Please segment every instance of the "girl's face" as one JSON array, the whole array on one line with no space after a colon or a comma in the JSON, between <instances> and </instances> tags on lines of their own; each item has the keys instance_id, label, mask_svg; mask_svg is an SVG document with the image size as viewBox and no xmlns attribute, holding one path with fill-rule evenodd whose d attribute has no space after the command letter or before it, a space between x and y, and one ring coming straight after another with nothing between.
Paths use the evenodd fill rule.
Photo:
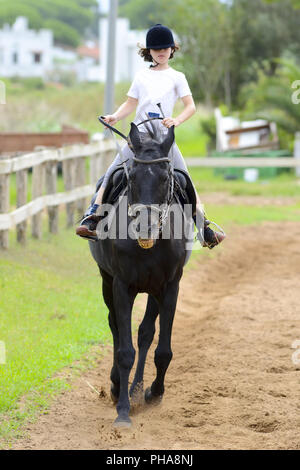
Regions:
<instances>
[{"instance_id":1,"label":"girl's face","mask_svg":"<svg viewBox=\"0 0 300 470\"><path fill-rule=\"evenodd\" d=\"M172 49L170 46L169 48L161 49L150 49L150 53L155 62L161 65L168 63L172 50Z\"/></svg>"}]
</instances>

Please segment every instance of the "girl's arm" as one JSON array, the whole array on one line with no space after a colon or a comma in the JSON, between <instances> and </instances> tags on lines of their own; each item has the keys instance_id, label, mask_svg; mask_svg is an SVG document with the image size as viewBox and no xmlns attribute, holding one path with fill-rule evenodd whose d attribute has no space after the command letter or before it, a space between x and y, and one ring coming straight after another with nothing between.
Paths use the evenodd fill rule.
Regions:
<instances>
[{"instance_id":1,"label":"girl's arm","mask_svg":"<svg viewBox=\"0 0 300 470\"><path fill-rule=\"evenodd\" d=\"M169 128L174 125L176 127L183 123L184 122L192 116L196 111L196 107L192 95L188 95L181 98L184 105L184 109L180 115L175 118L165 118L162 122L165 126Z\"/></svg>"},{"instance_id":2,"label":"girl's arm","mask_svg":"<svg viewBox=\"0 0 300 470\"><path fill-rule=\"evenodd\" d=\"M106 115L104 119L105 122L111 125L114 125L115 123L131 114L135 109L138 103L138 100L134 98L130 97L128 97L128 99L120 106L116 112L111 115Z\"/></svg>"}]
</instances>

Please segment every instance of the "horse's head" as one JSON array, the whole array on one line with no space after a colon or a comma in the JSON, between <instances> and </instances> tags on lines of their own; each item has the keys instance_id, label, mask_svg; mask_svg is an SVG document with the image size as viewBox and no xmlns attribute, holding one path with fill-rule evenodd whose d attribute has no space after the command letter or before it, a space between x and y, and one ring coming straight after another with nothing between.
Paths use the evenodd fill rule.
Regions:
<instances>
[{"instance_id":1,"label":"horse's head","mask_svg":"<svg viewBox=\"0 0 300 470\"><path fill-rule=\"evenodd\" d=\"M145 133L141 134L136 125L132 122L129 136L135 156L129 174L128 196L129 210L129 215L134 218L139 217L143 221L147 220L149 223L143 223L140 232L140 237L144 239L157 238L163 217L166 210L171 201L173 178L172 169L168 155L171 147L174 142L174 126L171 127L162 141L158 141L153 136L149 136Z\"/></svg>"}]
</instances>

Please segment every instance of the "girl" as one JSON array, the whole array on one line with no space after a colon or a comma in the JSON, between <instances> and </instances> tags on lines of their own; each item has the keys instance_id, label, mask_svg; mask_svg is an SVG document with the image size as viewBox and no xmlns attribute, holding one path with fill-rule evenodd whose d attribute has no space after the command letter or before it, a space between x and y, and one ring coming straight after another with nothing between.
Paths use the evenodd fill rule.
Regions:
<instances>
[{"instance_id":1,"label":"girl","mask_svg":"<svg viewBox=\"0 0 300 470\"><path fill-rule=\"evenodd\" d=\"M184 74L170 67L169 62L178 48L174 41L173 35L170 29L160 24L157 24L147 32L146 41L146 48L140 48L139 54L147 61L152 63L148 69L144 69L138 72L127 94L128 98L114 114L105 116L105 122L113 126L120 120L128 116L137 108L137 115L134 121L137 125L146 115L159 117L157 103L161 103L161 108L166 117L161 121L166 130L172 126L177 127L188 119L195 113L196 109L189 86ZM95 213L102 202L104 191L110 176L114 170L122 161L122 157L118 154L106 172L103 182L98 192L94 203L76 231L79 236L86 238L97 238L96 229L99 218ZM218 244L225 238L225 234L211 230L208 226L210 222L205 219L204 226L204 240L198 235L202 245L212 248ZM171 149L174 167L188 172L185 162L175 142ZM174 105L180 96L185 108L180 115L175 118L171 117ZM122 149L123 159L132 158L133 153L127 145ZM203 214L203 208L197 192L197 211ZM140 126L140 131L144 130Z\"/></svg>"}]
</instances>

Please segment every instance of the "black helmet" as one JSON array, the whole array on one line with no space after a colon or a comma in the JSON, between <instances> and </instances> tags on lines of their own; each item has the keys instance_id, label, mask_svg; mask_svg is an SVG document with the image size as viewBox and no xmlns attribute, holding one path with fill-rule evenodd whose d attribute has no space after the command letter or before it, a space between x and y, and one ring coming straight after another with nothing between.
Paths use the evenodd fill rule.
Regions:
<instances>
[{"instance_id":1,"label":"black helmet","mask_svg":"<svg viewBox=\"0 0 300 470\"><path fill-rule=\"evenodd\" d=\"M160 24L156 24L156 25L150 28L147 33L146 38L146 48L151 49L162 49L171 47L175 47L173 35L170 29Z\"/></svg>"}]
</instances>

